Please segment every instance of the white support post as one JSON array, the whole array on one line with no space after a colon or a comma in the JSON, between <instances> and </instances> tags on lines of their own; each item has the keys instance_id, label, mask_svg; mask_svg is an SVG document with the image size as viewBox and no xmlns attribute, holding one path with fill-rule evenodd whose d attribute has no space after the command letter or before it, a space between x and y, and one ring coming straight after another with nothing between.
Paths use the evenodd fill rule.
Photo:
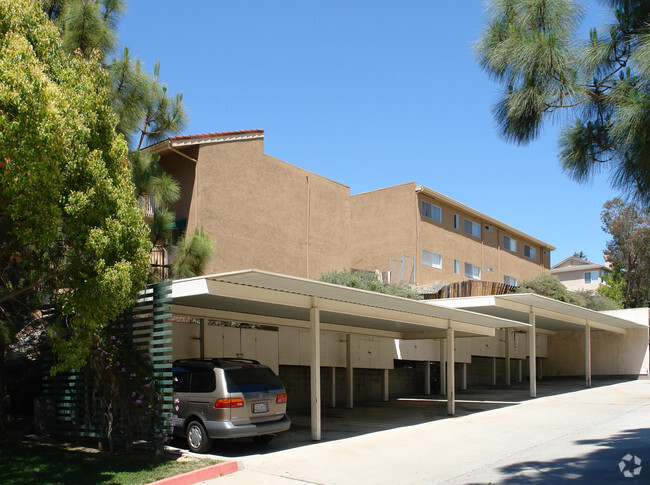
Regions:
<instances>
[{"instance_id":1,"label":"white support post","mask_svg":"<svg viewBox=\"0 0 650 485\"><path fill-rule=\"evenodd\" d=\"M311 383L311 439L318 442L321 438L321 407L320 354L320 313L317 304L317 297L312 297L312 305L310 309L310 333L311 355L310 369Z\"/></svg>"},{"instance_id":2,"label":"white support post","mask_svg":"<svg viewBox=\"0 0 650 485\"><path fill-rule=\"evenodd\" d=\"M493 357L492 360L492 386L496 386L497 382L497 377L496 379L497 373L497 361L496 357Z\"/></svg>"},{"instance_id":3,"label":"white support post","mask_svg":"<svg viewBox=\"0 0 650 485\"><path fill-rule=\"evenodd\" d=\"M505 330L504 328L505 358L505 383L507 387L511 387L511 370L510 347L510 331L507 327Z\"/></svg>"},{"instance_id":4,"label":"white support post","mask_svg":"<svg viewBox=\"0 0 650 485\"><path fill-rule=\"evenodd\" d=\"M447 386L446 357L446 350L445 339L440 339L440 387L441 395L446 395L447 390Z\"/></svg>"},{"instance_id":5,"label":"white support post","mask_svg":"<svg viewBox=\"0 0 650 485\"><path fill-rule=\"evenodd\" d=\"M518 359L518 382L521 383L523 382L523 361L522 359Z\"/></svg>"},{"instance_id":6,"label":"white support post","mask_svg":"<svg viewBox=\"0 0 650 485\"><path fill-rule=\"evenodd\" d=\"M529 360L530 397L533 398L537 397L536 376L536 326L534 308L531 305L529 313L529 323L531 326L528 330L528 343L530 359Z\"/></svg>"},{"instance_id":7,"label":"white support post","mask_svg":"<svg viewBox=\"0 0 650 485\"><path fill-rule=\"evenodd\" d=\"M389 399L389 369L384 369L383 376L382 391L383 397L383 401L388 403Z\"/></svg>"},{"instance_id":8,"label":"white support post","mask_svg":"<svg viewBox=\"0 0 650 485\"><path fill-rule=\"evenodd\" d=\"M431 366L429 361L425 362L424 377L424 391L425 395L430 395L431 393L430 379L431 375Z\"/></svg>"},{"instance_id":9,"label":"white support post","mask_svg":"<svg viewBox=\"0 0 650 485\"><path fill-rule=\"evenodd\" d=\"M346 403L348 409L352 409L354 400L353 397L354 383L353 378L352 351L351 334L347 334L346 337Z\"/></svg>"},{"instance_id":10,"label":"white support post","mask_svg":"<svg viewBox=\"0 0 650 485\"><path fill-rule=\"evenodd\" d=\"M455 345L454 336L454 331L449 320L447 331L447 350L446 355L447 359L447 409L449 415L455 415L455 387L454 364L455 360L454 343Z\"/></svg>"},{"instance_id":11,"label":"white support post","mask_svg":"<svg viewBox=\"0 0 650 485\"><path fill-rule=\"evenodd\" d=\"M462 366L461 383L461 390L467 390L467 372L468 364L466 363L462 363L461 366Z\"/></svg>"},{"instance_id":12,"label":"white support post","mask_svg":"<svg viewBox=\"0 0 650 485\"><path fill-rule=\"evenodd\" d=\"M590 326L587 320L585 328L585 374L586 386L587 388L591 387L592 383L591 374L591 355L590 332Z\"/></svg>"},{"instance_id":13,"label":"white support post","mask_svg":"<svg viewBox=\"0 0 650 485\"><path fill-rule=\"evenodd\" d=\"M336 405L336 367L331 367L330 371L331 379L331 390L330 394L331 396L330 403L330 407L335 409Z\"/></svg>"}]
</instances>

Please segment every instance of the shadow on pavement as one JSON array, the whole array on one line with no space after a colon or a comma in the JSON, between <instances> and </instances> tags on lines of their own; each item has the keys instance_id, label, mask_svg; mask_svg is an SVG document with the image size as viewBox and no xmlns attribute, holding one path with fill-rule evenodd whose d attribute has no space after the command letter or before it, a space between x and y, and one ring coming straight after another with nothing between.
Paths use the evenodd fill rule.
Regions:
<instances>
[{"instance_id":1,"label":"shadow on pavement","mask_svg":"<svg viewBox=\"0 0 650 485\"><path fill-rule=\"evenodd\" d=\"M549 461L527 461L509 465L499 469L506 477L501 479L498 483L509 484L563 483L570 481L593 484L598 483L610 484L615 483L647 483L650 475L650 428L638 428L625 430L604 440L583 440L575 443L598 449L580 456L575 456Z\"/></svg>"}]
</instances>

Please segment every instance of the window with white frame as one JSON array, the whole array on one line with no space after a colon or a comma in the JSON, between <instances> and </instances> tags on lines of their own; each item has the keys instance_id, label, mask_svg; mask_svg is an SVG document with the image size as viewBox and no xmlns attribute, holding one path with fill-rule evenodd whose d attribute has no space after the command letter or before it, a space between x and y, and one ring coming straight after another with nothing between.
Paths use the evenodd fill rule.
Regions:
<instances>
[{"instance_id":1,"label":"window with white frame","mask_svg":"<svg viewBox=\"0 0 650 485\"><path fill-rule=\"evenodd\" d=\"M437 222L441 222L442 217L441 216L441 208L425 201L421 201L421 206L422 216L426 217Z\"/></svg>"},{"instance_id":2,"label":"window with white frame","mask_svg":"<svg viewBox=\"0 0 650 485\"><path fill-rule=\"evenodd\" d=\"M458 260L454 260L454 273L456 274L460 274L460 261Z\"/></svg>"},{"instance_id":3,"label":"window with white frame","mask_svg":"<svg viewBox=\"0 0 650 485\"><path fill-rule=\"evenodd\" d=\"M460 217L458 214L454 214L453 218L454 224L454 229L459 229L460 227Z\"/></svg>"},{"instance_id":4,"label":"window with white frame","mask_svg":"<svg viewBox=\"0 0 650 485\"><path fill-rule=\"evenodd\" d=\"M437 253L422 249L422 264L428 266L440 269L442 269L442 256Z\"/></svg>"},{"instance_id":5,"label":"window with white frame","mask_svg":"<svg viewBox=\"0 0 650 485\"><path fill-rule=\"evenodd\" d=\"M504 235L503 238L503 244L504 248L508 250L513 252L517 252L517 244L516 240Z\"/></svg>"},{"instance_id":6,"label":"window with white frame","mask_svg":"<svg viewBox=\"0 0 650 485\"><path fill-rule=\"evenodd\" d=\"M473 279L477 279L480 280L481 276L481 268L478 266L473 265L469 263L465 263L465 276Z\"/></svg>"},{"instance_id":7,"label":"window with white frame","mask_svg":"<svg viewBox=\"0 0 650 485\"><path fill-rule=\"evenodd\" d=\"M536 260L536 253L537 253L536 249L531 247L527 245L524 245L524 256L533 260Z\"/></svg>"},{"instance_id":8,"label":"window with white frame","mask_svg":"<svg viewBox=\"0 0 650 485\"><path fill-rule=\"evenodd\" d=\"M598 271L590 271L584 273L584 280L585 284L598 283L599 273Z\"/></svg>"},{"instance_id":9,"label":"window with white frame","mask_svg":"<svg viewBox=\"0 0 650 485\"><path fill-rule=\"evenodd\" d=\"M505 275L504 276L504 284L512 286L516 286L517 284L517 279L513 277Z\"/></svg>"},{"instance_id":10,"label":"window with white frame","mask_svg":"<svg viewBox=\"0 0 650 485\"><path fill-rule=\"evenodd\" d=\"M478 224L472 221L465 219L464 222L464 228L465 232L475 237L480 238L481 236L481 226Z\"/></svg>"}]
</instances>

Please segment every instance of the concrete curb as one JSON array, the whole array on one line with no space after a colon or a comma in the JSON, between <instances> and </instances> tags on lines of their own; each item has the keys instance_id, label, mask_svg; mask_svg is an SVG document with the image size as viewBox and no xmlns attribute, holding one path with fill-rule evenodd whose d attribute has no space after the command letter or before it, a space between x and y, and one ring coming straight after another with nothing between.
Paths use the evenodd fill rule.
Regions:
<instances>
[{"instance_id":1,"label":"concrete curb","mask_svg":"<svg viewBox=\"0 0 650 485\"><path fill-rule=\"evenodd\" d=\"M235 461L229 461L209 466L150 483L149 485L193 485L197 483L213 479L239 471L240 467L239 463Z\"/></svg>"}]
</instances>

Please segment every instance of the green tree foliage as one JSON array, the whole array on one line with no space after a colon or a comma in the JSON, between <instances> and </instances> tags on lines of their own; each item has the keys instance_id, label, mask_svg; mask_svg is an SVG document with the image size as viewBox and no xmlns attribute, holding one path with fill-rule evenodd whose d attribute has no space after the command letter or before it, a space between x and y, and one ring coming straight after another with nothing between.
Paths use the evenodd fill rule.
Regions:
<instances>
[{"instance_id":1,"label":"green tree foliage","mask_svg":"<svg viewBox=\"0 0 650 485\"><path fill-rule=\"evenodd\" d=\"M580 252L574 252L573 257L586 261L588 261L588 257L587 256L583 251L578 251Z\"/></svg>"},{"instance_id":2,"label":"green tree foliage","mask_svg":"<svg viewBox=\"0 0 650 485\"><path fill-rule=\"evenodd\" d=\"M597 311L617 310L623 307L615 300L604 294L597 291L589 290L581 290L574 293L583 299L584 303L584 307Z\"/></svg>"},{"instance_id":3,"label":"green tree foliage","mask_svg":"<svg viewBox=\"0 0 650 485\"><path fill-rule=\"evenodd\" d=\"M133 181L136 186L135 197L142 198L152 197L155 201L154 212L150 225L150 238L155 246L167 246L175 216L169 209L180 197L180 186L175 179L163 171L159 163L159 156L140 149L145 145L160 141L183 130L187 121L187 115L182 100L182 92L169 97L166 85L159 82L160 64L156 63L152 74L146 73L138 59L131 58L127 46L120 55L113 55L118 44L116 25L126 9L124 0L43 0L43 9L51 20L60 29L63 49L68 53L80 52L85 56L99 56L103 67L111 79L112 89L111 104L118 117L117 131L125 136L132 149L129 157L131 164ZM199 275L207 261L200 259L213 252L204 250L206 245L212 245L211 239L201 231L201 244L196 244L196 236L191 236L192 242L181 239L179 252L198 250L196 254L185 254L184 264L174 266ZM172 276L181 278L184 274L175 274L172 267ZM188 269L190 263L195 265Z\"/></svg>"},{"instance_id":4,"label":"green tree foliage","mask_svg":"<svg viewBox=\"0 0 650 485\"><path fill-rule=\"evenodd\" d=\"M566 173L578 182L585 183L602 170L608 170L612 186L624 191L646 208L650 207L650 141L647 128L650 122L650 3L646 0L612 0L602 1L611 8L612 24L590 31L588 40L577 39L577 29L584 15L584 9L575 0L490 0L487 9L487 25L475 47L476 57L481 67L505 88L502 97L493 110L501 134L506 140L524 144L536 138L541 132L544 121L550 118L569 120L563 127L559 142L561 162ZM572 117L558 118L560 111Z\"/></svg>"},{"instance_id":5,"label":"green tree foliage","mask_svg":"<svg viewBox=\"0 0 650 485\"><path fill-rule=\"evenodd\" d=\"M214 250L211 239L201 230L196 228L194 234L186 237L181 240L176 250L174 263L172 265L172 273L178 278L186 278L198 276L204 273L205 266L206 262L212 258Z\"/></svg>"},{"instance_id":6,"label":"green tree foliage","mask_svg":"<svg viewBox=\"0 0 650 485\"><path fill-rule=\"evenodd\" d=\"M622 284L624 289L623 304L625 308L630 308L644 306L650 304L650 215L647 210L642 209L636 204L623 202L620 198L616 198L605 203L601 215L604 231L611 235L611 239L606 243L605 258L612 266L615 282Z\"/></svg>"},{"instance_id":7,"label":"green tree foliage","mask_svg":"<svg viewBox=\"0 0 650 485\"><path fill-rule=\"evenodd\" d=\"M395 284L388 284L379 280L374 272L370 271L330 271L321 275L320 280L325 282L381 293L419 300L423 299L422 295L406 286Z\"/></svg>"},{"instance_id":8,"label":"green tree foliage","mask_svg":"<svg viewBox=\"0 0 650 485\"><path fill-rule=\"evenodd\" d=\"M626 287L624 278L621 272L618 272L613 272L605 276L604 280L604 284L600 286L596 291L597 294L604 296L616 303L619 308L624 308L625 300Z\"/></svg>"},{"instance_id":9,"label":"green tree foliage","mask_svg":"<svg viewBox=\"0 0 650 485\"><path fill-rule=\"evenodd\" d=\"M66 55L58 32L33 0L0 0L0 342L2 356L6 346L44 300L57 309L60 316L50 327L54 348L63 369L81 365L88 355L90 346L103 326L132 302L144 284L148 268L149 250L148 231L133 193L125 139L115 132L116 119L111 106L112 88L97 56Z\"/></svg>"}]
</instances>

